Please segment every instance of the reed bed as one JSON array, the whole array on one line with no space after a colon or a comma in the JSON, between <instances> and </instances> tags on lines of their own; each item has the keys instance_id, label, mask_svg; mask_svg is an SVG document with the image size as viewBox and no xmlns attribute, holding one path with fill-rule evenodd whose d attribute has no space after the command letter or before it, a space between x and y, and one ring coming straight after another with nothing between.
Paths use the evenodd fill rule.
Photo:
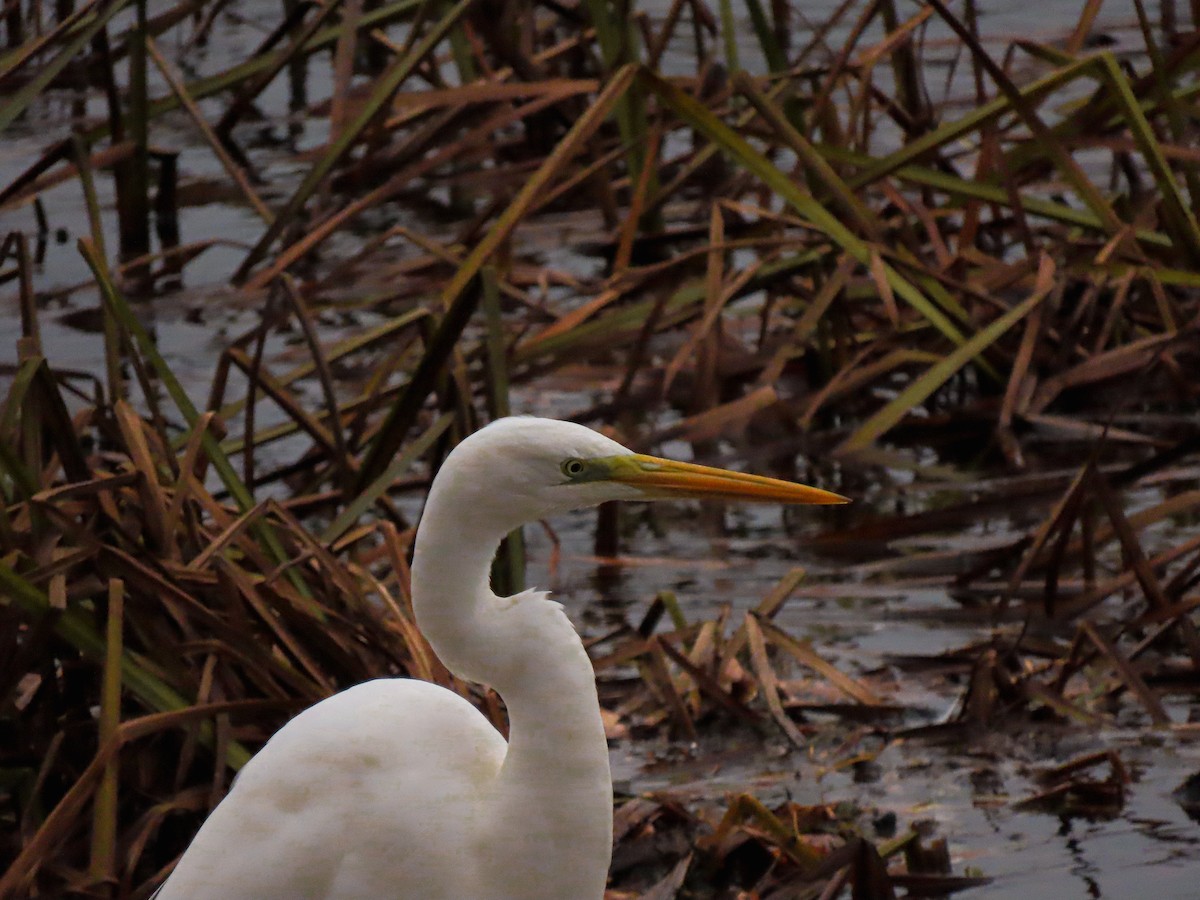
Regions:
<instances>
[{"instance_id":1,"label":"reed bed","mask_svg":"<svg viewBox=\"0 0 1200 900\"><path fill-rule=\"evenodd\" d=\"M1120 716L1185 732L1162 697L1195 698L1200 541L1161 539L1161 522L1196 522L1200 343L1200 158L1194 149L1200 33L1133 2L1131 38L1117 50L1091 38L1100 3L1088 1L1061 43L1014 39L1000 53L980 36L975 3L844 3L816 24L788 5L677 0L655 12L601 3L286 2L256 53L224 70L193 78L184 62L209 39L225 3L91 2L7 7L0 65L0 132L21 132L47 101L98 90L104 115L70 117L0 192L0 213L38 228L9 231L0 246L0 275L22 319L0 413L0 699L4 896L148 897L248 756L297 709L367 677L414 674L465 693L504 729L498 698L450 678L413 625L406 574L413 512L439 461L463 434L543 391L568 395L555 412L609 430L637 449L686 440L702 460L761 445L758 463L895 509L834 524L816 538L859 585L941 585L972 615L999 624L994 641L896 666L941 677L962 699L954 721L913 726L897 687L876 673L845 673L772 621L785 602L830 588L794 572L744 615L692 621L683 598L660 594L642 617L591 640L611 737L703 737L707 729L741 728L804 750L816 709L862 723L844 752L866 758L887 742L1051 720L1097 728ZM785 897L948 893L980 883L978 873L951 874L946 847L909 831L885 838L860 815L738 796L716 811L663 796L628 797L618 809L612 897ZM222 291L223 302L262 310L253 327L229 340L202 402L159 353L146 309L200 273L222 234L179 236L188 177L158 135L185 122L228 178L222 187L263 221ZM328 79L332 100L292 110L329 126L321 146L295 154L254 144L271 85L305 70ZM77 183L87 284L38 291L43 192ZM105 369L86 373L45 355L40 335L49 301L94 304ZM1032 806L1113 809L1128 780L1118 757L1053 770ZM1024 533L986 549L894 553L897 537L935 536L1014 506L1026 511ZM969 467L1003 472L949 505L902 508ZM513 538L498 563L496 582L514 590L523 584L521 541ZM598 517L597 550L619 554L618 512ZM118 229L107 233L96 180L112 178ZM286 356L265 350L285 330L297 338Z\"/></svg>"}]
</instances>

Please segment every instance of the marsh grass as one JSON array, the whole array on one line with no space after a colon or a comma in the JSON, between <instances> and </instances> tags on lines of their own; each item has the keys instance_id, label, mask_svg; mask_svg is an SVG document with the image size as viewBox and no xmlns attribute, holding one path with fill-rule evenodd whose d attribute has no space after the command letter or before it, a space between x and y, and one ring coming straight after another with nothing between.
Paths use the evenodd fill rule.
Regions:
<instances>
[{"instance_id":1,"label":"marsh grass","mask_svg":"<svg viewBox=\"0 0 1200 900\"><path fill-rule=\"evenodd\" d=\"M1112 703L1134 703L1152 723L1170 723L1161 694L1192 690L1200 647L1192 617L1200 575L1200 542L1146 546L1156 522L1196 516L1200 496L1189 488L1132 509L1121 492L1150 480L1183 480L1197 452L1200 264L1194 115L1200 36L1174 24L1166 42L1137 1L1137 47L1085 46L1098 3L1086 3L1065 47L1018 39L999 55L978 37L974 6L845 3L810 33L785 4L747 3L756 59L731 34L740 6L673 2L662 19L600 3L507 6L501 23L476 3L382 2L349 17L338 2L295 6L250 58L201 79L184 76L165 48L203 41L222 4L200 0L162 9L115 0L90 0L58 22L11 3L0 69L0 132L12 133L50 92L82 91L81 71L107 84L104 120L68 122L0 193L0 210L18 222L50 187L77 181L88 231L78 242L93 278L55 298L99 297L106 371L79 373L46 358L39 336L42 311L29 235L14 230L0 244L0 282L11 285L23 326L0 414L0 677L5 871L0 896L148 896L247 757L297 709L370 676L413 674L467 694L504 729L497 698L450 678L413 625L406 569L413 528L396 498L418 497L454 441L509 408L509 398L587 366L609 387L571 413L644 449L674 438L710 455L718 440L759 435L789 450L780 474L795 474L797 448L828 461L851 494L918 445L1023 472L1046 433L1077 449L1071 477L1002 484L936 513L882 515L824 532L819 543L835 551L963 524L1002 504L1029 503L1040 520L1006 547L885 560L890 578L913 571L991 617L1056 622L1069 636L1047 642L1020 634L932 661L966 680L959 717L938 727L963 733L1045 713L1093 727L1111 722ZM711 728L746 728L804 749L814 709L869 723L872 738L902 735L904 707L884 684L843 672L771 621L790 595L809 590L797 571L745 616L691 622L680 599L661 594L644 615L591 642L612 739L662 734L695 740ZM614 896L711 896L734 888L777 897L834 896L851 881L857 898L970 887L912 835L883 842L824 808L768 807L743 795L714 815L662 797L629 799L618 811L618 863L664 833L684 835L685 851L614 869ZM239 300L263 308L259 324L228 342L202 406L179 381L140 315L141 305L195 273L219 234L181 245L166 223L177 178L172 150L152 144L166 115L186 115L264 228L231 277ZM344 90L327 109L331 134L276 203L263 200L272 177L239 128L274 78L323 66ZM419 204L436 207L444 227L429 235L397 223L337 254L331 245L364 219ZM542 262L539 235L582 233L571 249L603 261L596 276ZM95 179L116 179L120 241L106 243ZM304 357L283 364L263 352L268 334L284 327L303 335ZM497 561L496 582L514 590L524 582L517 538ZM1078 792L1081 766L1058 774L1041 804ZM693 74L660 71L666 48L688 46ZM1093 794L1121 803L1120 763ZM167 94L147 96L148 65L167 79ZM620 551L611 511L597 544ZM335 316L356 324L332 341L323 328ZM269 401L282 415L264 426L255 412ZM222 117L206 122L204 99L219 98ZM880 563L854 559L868 580Z\"/></svg>"}]
</instances>

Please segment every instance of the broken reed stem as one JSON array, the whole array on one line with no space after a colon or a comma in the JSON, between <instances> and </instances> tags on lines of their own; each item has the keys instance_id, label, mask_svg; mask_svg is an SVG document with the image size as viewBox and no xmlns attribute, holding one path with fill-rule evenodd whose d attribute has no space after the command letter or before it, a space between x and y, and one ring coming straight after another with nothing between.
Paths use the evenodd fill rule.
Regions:
<instances>
[{"instance_id":1,"label":"broken reed stem","mask_svg":"<svg viewBox=\"0 0 1200 900\"><path fill-rule=\"evenodd\" d=\"M103 664L98 735L100 748L114 744L121 717L121 712L123 637L125 586L121 579L115 578L108 583L105 655ZM107 760L93 800L93 832L89 873L93 881L99 883L112 883L117 877L116 859L118 842L118 797L119 751L114 750Z\"/></svg>"},{"instance_id":2,"label":"broken reed stem","mask_svg":"<svg viewBox=\"0 0 1200 900\"><path fill-rule=\"evenodd\" d=\"M202 133L211 150L260 218L270 227L274 219L274 215L254 189L241 166L230 155L220 138L204 117L202 112L189 94L186 85L170 63L163 57L154 41L148 38L145 45L146 51L193 122Z\"/></svg>"}]
</instances>

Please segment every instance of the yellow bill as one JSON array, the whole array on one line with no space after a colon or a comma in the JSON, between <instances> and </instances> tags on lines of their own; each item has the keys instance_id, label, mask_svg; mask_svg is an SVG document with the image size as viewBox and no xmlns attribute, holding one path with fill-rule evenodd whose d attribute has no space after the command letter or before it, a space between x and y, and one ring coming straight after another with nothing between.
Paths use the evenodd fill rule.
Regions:
<instances>
[{"instance_id":1,"label":"yellow bill","mask_svg":"<svg viewBox=\"0 0 1200 900\"><path fill-rule=\"evenodd\" d=\"M718 499L817 505L848 504L849 499L836 493L794 482L638 454L630 454L599 460L605 467L607 480L637 488L656 498Z\"/></svg>"}]
</instances>

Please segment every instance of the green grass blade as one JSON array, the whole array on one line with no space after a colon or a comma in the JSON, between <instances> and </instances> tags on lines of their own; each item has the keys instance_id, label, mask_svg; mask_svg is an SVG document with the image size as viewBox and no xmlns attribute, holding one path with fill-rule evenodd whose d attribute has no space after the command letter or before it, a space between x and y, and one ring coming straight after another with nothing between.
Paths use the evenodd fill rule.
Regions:
<instances>
[{"instance_id":1,"label":"green grass blade","mask_svg":"<svg viewBox=\"0 0 1200 900\"><path fill-rule=\"evenodd\" d=\"M321 541L326 544L332 544L360 519L377 499L384 494L395 480L401 475L418 459L425 454L437 439L441 437L454 420L453 411L442 414L428 429L415 440L406 445L381 474L361 491L321 533Z\"/></svg>"},{"instance_id":2,"label":"green grass blade","mask_svg":"<svg viewBox=\"0 0 1200 900\"><path fill-rule=\"evenodd\" d=\"M264 255L283 229L295 220L296 215L330 172L358 140L365 129L419 64L432 52L472 4L475 0L459 0L425 35L404 57L398 60L382 77L357 115L335 138L324 154L310 170L302 182L249 253L233 277L235 281L243 280Z\"/></svg>"},{"instance_id":3,"label":"green grass blade","mask_svg":"<svg viewBox=\"0 0 1200 900\"><path fill-rule=\"evenodd\" d=\"M596 31L596 36L605 68L611 76L625 67L637 63L640 58L638 35L633 18L624 13L610 0L584 0L584 5ZM643 95L637 86L633 90L623 91L614 104L613 113L623 144L627 148L625 153L631 183L637 184L647 163L647 137L650 131ZM652 231L659 231L662 227L661 213L652 207L643 217L645 225ZM653 196L658 190L657 173L652 171L648 175L647 196Z\"/></svg>"},{"instance_id":4,"label":"green grass blade","mask_svg":"<svg viewBox=\"0 0 1200 900\"><path fill-rule=\"evenodd\" d=\"M1113 95L1118 101L1131 134L1142 154L1161 192L1166 210L1166 225L1175 235L1192 263L1200 267L1200 226L1191 208L1180 191L1177 179L1161 150L1155 134L1116 59L1109 51L1098 55L1099 61Z\"/></svg>"},{"instance_id":5,"label":"green grass blade","mask_svg":"<svg viewBox=\"0 0 1200 900\"><path fill-rule=\"evenodd\" d=\"M835 450L835 454L845 454L865 449L899 422L908 412L928 398L965 365L973 360L995 341L1034 309L1044 298L1045 294L1039 291L985 327L907 386L899 395L871 417Z\"/></svg>"},{"instance_id":6,"label":"green grass blade","mask_svg":"<svg viewBox=\"0 0 1200 900\"><path fill-rule=\"evenodd\" d=\"M115 0L85 23L81 24L71 39L56 56L45 65L0 108L0 134L15 121L36 98L40 96L54 79L80 52L117 12L128 4L130 0ZM15 15L21 15L19 8Z\"/></svg>"},{"instance_id":7,"label":"green grass blade","mask_svg":"<svg viewBox=\"0 0 1200 900\"><path fill-rule=\"evenodd\" d=\"M975 109L961 118L941 126L906 144L894 152L878 160L847 181L850 188L856 190L881 179L903 167L924 158L938 149L976 131L994 119L1013 110L1009 98L1001 96ZM1031 102L1089 72L1094 66L1092 59L1084 59L1035 81L1020 90L1019 95Z\"/></svg>"},{"instance_id":8,"label":"green grass blade","mask_svg":"<svg viewBox=\"0 0 1200 900\"><path fill-rule=\"evenodd\" d=\"M730 158L757 176L784 199L804 218L827 235L862 265L869 267L872 255L870 246L857 237L810 195L802 191L793 180L696 100L672 84L643 69L639 74L664 103L685 121L723 149ZM965 343L964 335L952 321L914 286L889 265L884 263L885 276L893 291L928 320L935 328L957 345Z\"/></svg>"},{"instance_id":9,"label":"green grass blade","mask_svg":"<svg viewBox=\"0 0 1200 900\"><path fill-rule=\"evenodd\" d=\"M374 440L361 469L358 484L360 490L379 476L400 446L411 422L433 389L439 372L477 304L479 291L467 289L476 279L481 268L509 237L538 198L569 160L573 158L627 92L638 70L632 64L615 73L593 104L577 121L524 185L482 240L476 244L443 291L441 301L446 313L431 343L430 349L419 364L406 389L393 406Z\"/></svg>"},{"instance_id":10,"label":"green grass blade","mask_svg":"<svg viewBox=\"0 0 1200 900\"><path fill-rule=\"evenodd\" d=\"M187 93L196 101L242 86L250 79L279 66L295 51L288 46L275 52L252 57L220 73L186 82ZM402 0L363 13L357 24L360 31L384 26L421 5L426 0ZM302 46L297 55L303 57L329 48L336 44L345 26L334 25L317 32ZM178 97L172 92L149 103L146 117L153 119L178 108L180 104ZM106 121L88 130L83 136L88 143L93 143L111 134L109 125Z\"/></svg>"},{"instance_id":11,"label":"green grass blade","mask_svg":"<svg viewBox=\"0 0 1200 900\"><path fill-rule=\"evenodd\" d=\"M741 70L737 42L737 27L732 5L732 0L718 0L722 39L725 56L725 64L729 73L735 73Z\"/></svg>"},{"instance_id":12,"label":"green grass blade","mask_svg":"<svg viewBox=\"0 0 1200 900\"><path fill-rule=\"evenodd\" d=\"M773 73L782 73L788 68L787 58L776 37L775 32L771 25L759 0L745 0L747 9L761 50L769 71Z\"/></svg>"},{"instance_id":13,"label":"green grass blade","mask_svg":"<svg viewBox=\"0 0 1200 900\"><path fill-rule=\"evenodd\" d=\"M1012 197L1002 186L988 181L965 179L924 167L909 165L896 170L891 174L903 181L933 188L954 197L980 200L1006 208L1011 208ZM1104 225L1091 211L1046 199L1024 194L1020 197L1023 211L1054 221L1100 232L1104 232ZM874 162L870 156L846 148L819 145L820 152L830 160L866 167ZM1169 248L1174 245L1169 235L1146 228L1136 228L1134 234L1138 241L1149 246ZM854 177L849 183L857 183L859 179Z\"/></svg>"},{"instance_id":14,"label":"green grass blade","mask_svg":"<svg viewBox=\"0 0 1200 900\"><path fill-rule=\"evenodd\" d=\"M148 333L110 277L106 263L89 239L80 238L79 248L97 280L105 304L148 361L189 426L194 426L201 415L158 350L154 340ZM203 448L220 479L243 513L255 506L253 497L222 450L216 437L206 428L201 439ZM256 536L274 560L282 565L288 561L288 554L269 523L257 517L251 526ZM303 597L310 598L312 594L293 566L285 568L289 579ZM324 614L314 607L312 612L322 619Z\"/></svg>"},{"instance_id":15,"label":"green grass blade","mask_svg":"<svg viewBox=\"0 0 1200 900\"><path fill-rule=\"evenodd\" d=\"M107 642L91 619L78 609L53 610L47 595L20 575L4 562L0 562L0 587L10 600L31 616L54 615L54 632L79 652L96 663L105 660ZM121 679L126 689L149 709L162 712L185 709L191 704L172 688L144 669L126 649L121 656ZM239 769L250 759L250 753L237 742L231 740L228 745L227 762L233 769ZM211 727L201 730L201 739L211 748L213 741Z\"/></svg>"}]
</instances>

